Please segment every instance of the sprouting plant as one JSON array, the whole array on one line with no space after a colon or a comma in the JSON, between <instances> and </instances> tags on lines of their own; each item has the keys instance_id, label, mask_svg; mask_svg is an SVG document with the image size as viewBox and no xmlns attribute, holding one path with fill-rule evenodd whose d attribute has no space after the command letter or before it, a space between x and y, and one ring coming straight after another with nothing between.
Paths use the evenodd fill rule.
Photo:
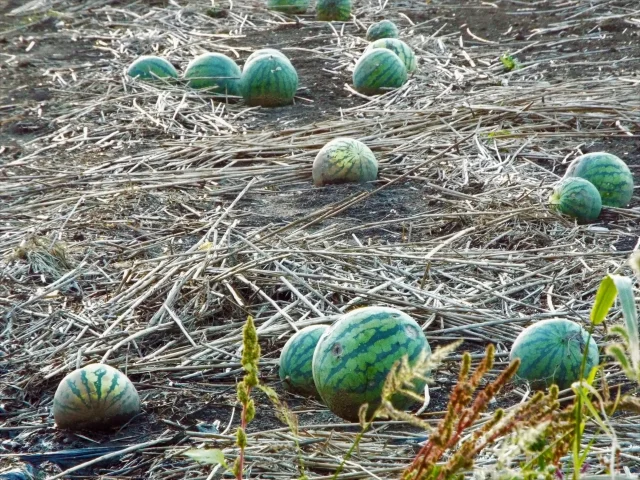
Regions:
<instances>
[{"instance_id":1,"label":"sprouting plant","mask_svg":"<svg viewBox=\"0 0 640 480\"><path fill-rule=\"evenodd\" d=\"M521 64L519 62L517 58L507 53L500 56L500 60L503 64L504 68L507 72L517 69L521 68Z\"/></svg>"}]
</instances>

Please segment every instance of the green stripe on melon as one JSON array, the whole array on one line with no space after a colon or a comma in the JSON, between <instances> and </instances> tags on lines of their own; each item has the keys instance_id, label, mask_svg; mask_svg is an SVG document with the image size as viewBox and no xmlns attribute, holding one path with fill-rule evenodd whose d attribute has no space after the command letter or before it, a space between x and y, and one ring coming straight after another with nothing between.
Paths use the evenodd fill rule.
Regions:
<instances>
[{"instance_id":1,"label":"green stripe on melon","mask_svg":"<svg viewBox=\"0 0 640 480\"><path fill-rule=\"evenodd\" d=\"M283 13L292 14L301 14L305 13L309 6L309 0L267 0L267 8L271 10L278 11Z\"/></svg>"},{"instance_id":2,"label":"green stripe on melon","mask_svg":"<svg viewBox=\"0 0 640 480\"><path fill-rule=\"evenodd\" d=\"M594 185L590 182L584 179L576 177L568 177L558 183L549 199L550 204L563 214L571 216L577 219L581 222L587 222L595 220L599 217L602 206L602 202L600 194Z\"/></svg>"},{"instance_id":3,"label":"green stripe on melon","mask_svg":"<svg viewBox=\"0 0 640 480\"><path fill-rule=\"evenodd\" d=\"M404 42L396 38L382 38L371 43L366 50L377 49L386 49L390 50L396 54L404 64L408 73L413 73L417 68L417 59L412 49Z\"/></svg>"},{"instance_id":4,"label":"green stripe on melon","mask_svg":"<svg viewBox=\"0 0 640 480\"><path fill-rule=\"evenodd\" d=\"M225 95L240 95L239 82L241 75L241 71L237 64L230 58L220 53L205 53L192 60L186 69L184 77L188 82L188 87L199 89L209 89L211 93Z\"/></svg>"},{"instance_id":5,"label":"green stripe on melon","mask_svg":"<svg viewBox=\"0 0 640 480\"><path fill-rule=\"evenodd\" d=\"M333 413L349 421L357 421L359 409L364 403L368 404L367 416L369 419L380 404L382 389L387 376L395 362L406 356L410 364L414 364L421 356L430 355L431 349L421 328L410 316L396 309L384 307L367 307L352 311L344 315L322 335L315 349L312 368L314 381L321 398ZM397 409L406 409L416 401L404 396L396 395L391 401ZM426 382L417 379L413 386L416 393L422 394Z\"/></svg>"},{"instance_id":6,"label":"green stripe on melon","mask_svg":"<svg viewBox=\"0 0 640 480\"><path fill-rule=\"evenodd\" d=\"M634 185L633 176L628 166L617 156L604 152L595 152L583 155L575 159L566 171L564 178L577 177L587 180L593 184L600 193L603 205L614 207L626 207L632 199Z\"/></svg>"},{"instance_id":7,"label":"green stripe on melon","mask_svg":"<svg viewBox=\"0 0 640 480\"><path fill-rule=\"evenodd\" d=\"M317 0L316 5L316 15L318 20L325 21L349 21L351 14L351 0Z\"/></svg>"},{"instance_id":8,"label":"green stripe on melon","mask_svg":"<svg viewBox=\"0 0 640 480\"><path fill-rule=\"evenodd\" d=\"M398 28L394 23L386 19L379 22L372 24L368 29L366 33L366 39L371 42L381 39L388 38L398 38L399 34Z\"/></svg>"},{"instance_id":9,"label":"green stripe on melon","mask_svg":"<svg viewBox=\"0 0 640 480\"><path fill-rule=\"evenodd\" d=\"M100 430L122 425L139 413L140 409L140 399L134 386L126 376L114 368L104 364L90 364L67 375L60 383L54 395L53 412L54 418L58 427L64 429L91 429Z\"/></svg>"},{"instance_id":10,"label":"green stripe on melon","mask_svg":"<svg viewBox=\"0 0 640 480\"><path fill-rule=\"evenodd\" d=\"M365 52L356 64L353 74L353 81L354 87L357 91L366 95L373 95L383 93L387 90L398 88L404 84L407 80L407 71L405 66L398 56L390 50L380 48L369 50Z\"/></svg>"},{"instance_id":11,"label":"green stripe on melon","mask_svg":"<svg viewBox=\"0 0 640 480\"><path fill-rule=\"evenodd\" d=\"M584 351L588 349L586 366L584 372L585 378L589 373L591 368L598 365L599 357L597 344L579 324L565 319L551 319L537 322L523 330L516 339L511 349L510 360L519 358L521 363L516 375L517 379L528 381L533 389L543 389L553 384L557 384L560 389L567 389L580 378L580 369Z\"/></svg>"},{"instance_id":12,"label":"green stripe on melon","mask_svg":"<svg viewBox=\"0 0 640 480\"><path fill-rule=\"evenodd\" d=\"M160 78L178 78L178 73L174 66L165 59L157 56L142 56L133 62L128 68L127 73L130 77L146 80L156 80Z\"/></svg>"},{"instance_id":13,"label":"green stripe on melon","mask_svg":"<svg viewBox=\"0 0 640 480\"><path fill-rule=\"evenodd\" d=\"M313 163L312 172L313 181L316 186L320 186L328 184L353 183L363 183L373 181L377 178L378 170L378 162L372 151L363 143L357 140L349 138L336 138L325 145L318 153Z\"/></svg>"},{"instance_id":14,"label":"green stripe on melon","mask_svg":"<svg viewBox=\"0 0 640 480\"><path fill-rule=\"evenodd\" d=\"M329 328L325 325L317 325L304 328L297 332L287 341L282 350L279 362L279 376L287 390L293 392L316 397L319 396L313 380L312 369L312 360L315 348L321 335Z\"/></svg>"},{"instance_id":15,"label":"green stripe on melon","mask_svg":"<svg viewBox=\"0 0 640 480\"><path fill-rule=\"evenodd\" d=\"M276 56L289 60L284 53L278 50L271 48L263 48L265 49L260 49L254 52L246 59L245 64L246 65L254 59L258 57L267 55Z\"/></svg>"},{"instance_id":16,"label":"green stripe on melon","mask_svg":"<svg viewBox=\"0 0 640 480\"><path fill-rule=\"evenodd\" d=\"M245 64L242 74L240 84L241 93L246 103L253 106L275 107L291 104L298 87L298 75L290 61L284 55L267 54L263 55L257 55Z\"/></svg>"}]
</instances>

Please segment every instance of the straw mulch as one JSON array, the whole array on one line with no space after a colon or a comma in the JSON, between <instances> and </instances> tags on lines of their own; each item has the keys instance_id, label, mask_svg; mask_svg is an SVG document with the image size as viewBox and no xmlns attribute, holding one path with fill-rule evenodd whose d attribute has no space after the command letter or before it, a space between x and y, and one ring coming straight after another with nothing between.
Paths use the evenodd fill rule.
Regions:
<instances>
[{"instance_id":1,"label":"straw mulch","mask_svg":"<svg viewBox=\"0 0 640 480\"><path fill-rule=\"evenodd\" d=\"M43 114L52 129L26 145L19 158L3 160L0 194L0 250L2 254L0 365L3 411L2 435L14 442L14 454L103 445L117 446L117 463L94 470L116 478L217 478L218 469L196 464L178 455L186 446L217 445L232 460L237 452L233 444L238 418L234 389L238 377L241 329L248 314L255 318L263 350L262 375L299 414L302 455L310 479L330 478L358 430L330 415L321 404L283 393L277 381L277 357L288 336L304 326L330 322L352 307L377 304L400 308L421 323L433 347L461 339L477 359L490 341L497 345L497 368L505 367L511 342L526 325L555 316L586 323L599 281L609 272L629 273L625 263L631 251L640 247L640 203L636 195L629 209L605 209L599 223L580 226L546 208L550 187L561 177L568 162L583 151L606 148L629 161L636 174L640 115L637 44L621 45L611 55L597 43L611 23L639 33L637 6L633 0L549 0L542 6L524 8L527 2L404 2L400 5L356 2L355 23L331 25L315 22L312 15L290 18L265 10L258 1L223 3L224 17L207 16L208 2L28 2L15 17L56 14L65 24L49 37L87 41L103 55L97 60L41 71L56 96ZM183 69L192 57L210 49L243 61L249 53L268 44L284 51L298 67L302 85L295 106L272 111L247 107L239 101L220 102L180 85L151 85L126 78L124 70L138 55L159 53ZM57 382L75 367L101 361L128 372L142 396L145 414L112 436L56 432L49 410ZM366 99L349 89L350 71L365 47L365 27L383 16L395 20L419 58L419 71L400 90ZM397 422L380 422L365 438L338 478L396 478L415 453L417 431ZM379 181L370 186L311 187L311 165L317 149L336 136L356 137L369 145L380 161ZM258 417L250 429L248 463L251 478L294 478L299 469L292 433L278 421L268 399L258 396ZM457 10L460 3L470 6L467 15L529 19L528 8L554 13L553 20L519 35L508 34L509 23L478 33ZM613 419L620 444L620 465L640 468L638 417ZM437 422L456 377L458 355L433 375L432 403L424 417ZM583 441L592 442L589 463L595 474L611 440L590 428ZM524 386L510 386L497 403L508 409L530 394ZM633 388L615 368L607 366L608 384ZM509 51L523 67L506 73L499 57ZM444 16L411 21L412 15L435 7ZM477 461L486 470L496 463L498 450ZM329 85L340 90L335 96L313 94ZM602 345L611 340L600 327L595 336ZM621 319L616 309L607 324ZM49 465L51 474L66 468Z\"/></svg>"}]
</instances>

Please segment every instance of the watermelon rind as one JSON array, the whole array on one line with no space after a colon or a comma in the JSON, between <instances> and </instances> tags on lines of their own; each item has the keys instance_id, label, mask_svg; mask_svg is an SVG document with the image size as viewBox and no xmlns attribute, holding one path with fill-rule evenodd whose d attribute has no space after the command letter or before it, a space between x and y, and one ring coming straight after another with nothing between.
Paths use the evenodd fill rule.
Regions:
<instances>
[{"instance_id":1,"label":"watermelon rind","mask_svg":"<svg viewBox=\"0 0 640 480\"><path fill-rule=\"evenodd\" d=\"M275 107L291 104L298 87L298 75L290 61L283 55L267 55L256 55L252 60L246 63L243 70L240 83L241 94L247 104L252 106Z\"/></svg>"},{"instance_id":2,"label":"watermelon rind","mask_svg":"<svg viewBox=\"0 0 640 480\"><path fill-rule=\"evenodd\" d=\"M396 361L406 357L410 365L414 365L418 358L431 355L431 349L422 329L409 315L394 308L373 306L354 310L340 317L321 337L314 352L312 366L314 382L322 400L333 413L347 421L357 421L360 408L364 403L368 404L366 415L367 419L371 418L380 404L382 389L388 374ZM403 410L414 404L416 400L396 393L391 400L395 408ZM416 379L413 384L413 391L422 396L426 382L422 379Z\"/></svg>"},{"instance_id":3,"label":"watermelon rind","mask_svg":"<svg viewBox=\"0 0 640 480\"><path fill-rule=\"evenodd\" d=\"M549 199L549 203L561 213L575 218L580 222L584 223L593 221L597 219L601 213L602 205L601 195L592 183L582 178L576 177L571 177L563 179L556 185Z\"/></svg>"},{"instance_id":4,"label":"watermelon rind","mask_svg":"<svg viewBox=\"0 0 640 480\"><path fill-rule=\"evenodd\" d=\"M390 50L396 54L404 64L408 73L412 73L416 71L417 67L417 61L414 51L403 41L396 38L382 38L371 43L366 50L377 49L381 49L381 48Z\"/></svg>"},{"instance_id":5,"label":"watermelon rind","mask_svg":"<svg viewBox=\"0 0 640 480\"><path fill-rule=\"evenodd\" d=\"M633 176L625 162L615 155L605 152L592 152L578 157L571 163L566 172L564 178L577 177L590 181L600 193L603 206L624 208L629 204L632 198L634 185Z\"/></svg>"},{"instance_id":6,"label":"watermelon rind","mask_svg":"<svg viewBox=\"0 0 640 480\"><path fill-rule=\"evenodd\" d=\"M365 95L374 95L384 93L388 90L401 87L407 80L407 70L401 59L392 51L385 49L379 48L365 51L356 64L353 74L353 80L354 88L359 92Z\"/></svg>"},{"instance_id":7,"label":"watermelon rind","mask_svg":"<svg viewBox=\"0 0 640 480\"><path fill-rule=\"evenodd\" d=\"M321 21L348 21L351 16L351 9L352 7L351 0L317 0L316 5L316 18Z\"/></svg>"},{"instance_id":8,"label":"watermelon rind","mask_svg":"<svg viewBox=\"0 0 640 480\"><path fill-rule=\"evenodd\" d=\"M599 364L599 356L597 344L593 338L589 338L588 332L578 324L566 319L550 319L538 322L524 329L517 337L510 351L510 361L519 358L521 362L515 378L521 381L527 381L533 389L540 390L555 384L561 389L569 388L572 384L580 379L580 370L584 352L588 349L584 377L588 376L591 369Z\"/></svg>"},{"instance_id":9,"label":"watermelon rind","mask_svg":"<svg viewBox=\"0 0 640 480\"><path fill-rule=\"evenodd\" d=\"M122 373L116 369L104 364L90 364L67 374L60 383L54 395L53 408L54 419L58 428L74 430L85 429L102 430L123 425L140 412L140 401L139 396L132 382Z\"/></svg>"},{"instance_id":10,"label":"watermelon rind","mask_svg":"<svg viewBox=\"0 0 640 480\"><path fill-rule=\"evenodd\" d=\"M314 160L312 170L313 185L320 186L331 184L354 183L364 183L376 180L378 173L378 162L372 151L363 143L355 139L340 137L330 141L319 151Z\"/></svg>"},{"instance_id":11,"label":"watermelon rind","mask_svg":"<svg viewBox=\"0 0 640 480\"><path fill-rule=\"evenodd\" d=\"M127 70L127 74L131 77L146 80L170 79L178 77L178 72L172 64L164 58L156 56L141 56L130 65Z\"/></svg>"},{"instance_id":12,"label":"watermelon rind","mask_svg":"<svg viewBox=\"0 0 640 480\"><path fill-rule=\"evenodd\" d=\"M313 380L312 369L312 360L314 351L320 337L329 327L325 325L314 325L302 329L295 333L286 343L281 352L279 363L279 377L282 381L285 389L291 392L305 395L315 397L319 396Z\"/></svg>"},{"instance_id":13,"label":"watermelon rind","mask_svg":"<svg viewBox=\"0 0 640 480\"><path fill-rule=\"evenodd\" d=\"M288 14L302 14L306 12L309 6L310 0L267 0L267 7L268 9Z\"/></svg>"},{"instance_id":14,"label":"watermelon rind","mask_svg":"<svg viewBox=\"0 0 640 480\"><path fill-rule=\"evenodd\" d=\"M386 38L399 38L399 31L397 26L392 21L384 19L379 22L372 24L368 29L366 33L366 39L371 42L381 39Z\"/></svg>"},{"instance_id":15,"label":"watermelon rind","mask_svg":"<svg viewBox=\"0 0 640 480\"><path fill-rule=\"evenodd\" d=\"M186 70L184 76L185 80L188 80L188 86L195 89L207 89L209 93L224 95L231 95L236 96L240 94L239 84L241 73L239 66L230 58L223 54L217 53L205 53L191 60Z\"/></svg>"}]
</instances>

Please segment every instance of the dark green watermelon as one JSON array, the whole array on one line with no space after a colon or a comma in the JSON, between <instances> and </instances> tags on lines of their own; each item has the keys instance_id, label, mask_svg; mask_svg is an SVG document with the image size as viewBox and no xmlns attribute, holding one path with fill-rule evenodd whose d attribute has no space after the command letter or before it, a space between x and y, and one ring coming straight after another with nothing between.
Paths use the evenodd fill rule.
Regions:
<instances>
[{"instance_id":1,"label":"dark green watermelon","mask_svg":"<svg viewBox=\"0 0 640 480\"><path fill-rule=\"evenodd\" d=\"M318 20L325 21L348 21L351 16L351 9L352 7L351 0L317 0L316 5L316 15Z\"/></svg>"},{"instance_id":2,"label":"dark green watermelon","mask_svg":"<svg viewBox=\"0 0 640 480\"><path fill-rule=\"evenodd\" d=\"M178 73L174 66L165 59L157 56L141 56L129 66L127 73L129 76L145 80L152 80L172 78L178 78Z\"/></svg>"},{"instance_id":3,"label":"dark green watermelon","mask_svg":"<svg viewBox=\"0 0 640 480\"><path fill-rule=\"evenodd\" d=\"M366 414L369 419L380 404L382 390L387 376L395 362L406 356L411 364L416 362L422 356L431 354L430 346L420 326L408 315L396 309L384 307L367 307L352 311L344 315L321 336L314 353L312 369L314 381L321 398L333 413L349 421L357 421L360 407L366 402L369 406ZM405 409L414 404L414 400L397 394L391 401L397 409ZM416 393L423 394L426 382L415 380L414 389Z\"/></svg>"},{"instance_id":4,"label":"dark green watermelon","mask_svg":"<svg viewBox=\"0 0 640 480\"><path fill-rule=\"evenodd\" d=\"M205 53L192 60L186 69L184 77L188 82L189 87L197 89L206 89L211 93L223 95L239 95L239 83L241 75L241 71L237 64L230 58L220 53Z\"/></svg>"},{"instance_id":5,"label":"dark green watermelon","mask_svg":"<svg viewBox=\"0 0 640 480\"><path fill-rule=\"evenodd\" d=\"M603 205L622 208L627 206L632 198L634 185L633 176L628 166L617 156L604 152L594 152L580 156L573 161L567 170L564 178L577 177L587 180L593 184L600 193Z\"/></svg>"},{"instance_id":6,"label":"dark green watermelon","mask_svg":"<svg viewBox=\"0 0 640 480\"><path fill-rule=\"evenodd\" d=\"M313 181L316 186L320 186L328 184L353 183L363 183L376 180L378 172L378 162L372 151L364 144L357 140L349 138L336 138L325 145L319 152L314 161L312 171Z\"/></svg>"},{"instance_id":7,"label":"dark green watermelon","mask_svg":"<svg viewBox=\"0 0 640 480\"><path fill-rule=\"evenodd\" d=\"M298 87L298 75L290 61L283 54L263 54L257 55L245 64L242 74L240 85L242 96L247 104L253 106L275 107L291 104Z\"/></svg>"},{"instance_id":8,"label":"dark green watermelon","mask_svg":"<svg viewBox=\"0 0 640 480\"><path fill-rule=\"evenodd\" d=\"M398 28L394 23L386 19L379 22L372 24L368 29L366 33L366 39L371 42L381 39L386 38L398 38L399 34Z\"/></svg>"},{"instance_id":9,"label":"dark green watermelon","mask_svg":"<svg viewBox=\"0 0 640 480\"><path fill-rule=\"evenodd\" d=\"M594 185L590 182L584 179L577 177L568 177L558 183L549 199L550 204L563 214L571 216L577 219L581 222L589 222L595 220L599 217L602 207L602 203L600 194Z\"/></svg>"},{"instance_id":10,"label":"dark green watermelon","mask_svg":"<svg viewBox=\"0 0 640 480\"><path fill-rule=\"evenodd\" d=\"M599 357L597 344L593 338L589 339L588 334L579 324L565 319L551 319L537 322L523 330L516 339L511 349L510 360L519 358L521 363L516 375L518 379L527 380L533 389L543 389L553 384L557 384L560 389L570 388L571 384L580 379L580 369L584 351L588 350L586 366L584 372L585 378L589 373L591 368L599 364Z\"/></svg>"},{"instance_id":11,"label":"dark green watermelon","mask_svg":"<svg viewBox=\"0 0 640 480\"><path fill-rule=\"evenodd\" d=\"M279 376L287 390L292 392L310 396L319 397L313 380L312 369L312 360L315 348L321 335L329 328L325 325L317 325L307 327L297 332L287 341L282 350L279 362Z\"/></svg>"},{"instance_id":12,"label":"dark green watermelon","mask_svg":"<svg viewBox=\"0 0 640 480\"><path fill-rule=\"evenodd\" d=\"M357 91L366 95L372 95L384 93L388 90L398 88L403 85L407 80L407 71L405 66L401 60L395 53L390 50L381 48L376 48L364 52L362 56L356 64L353 74L353 81L354 87Z\"/></svg>"}]
</instances>

